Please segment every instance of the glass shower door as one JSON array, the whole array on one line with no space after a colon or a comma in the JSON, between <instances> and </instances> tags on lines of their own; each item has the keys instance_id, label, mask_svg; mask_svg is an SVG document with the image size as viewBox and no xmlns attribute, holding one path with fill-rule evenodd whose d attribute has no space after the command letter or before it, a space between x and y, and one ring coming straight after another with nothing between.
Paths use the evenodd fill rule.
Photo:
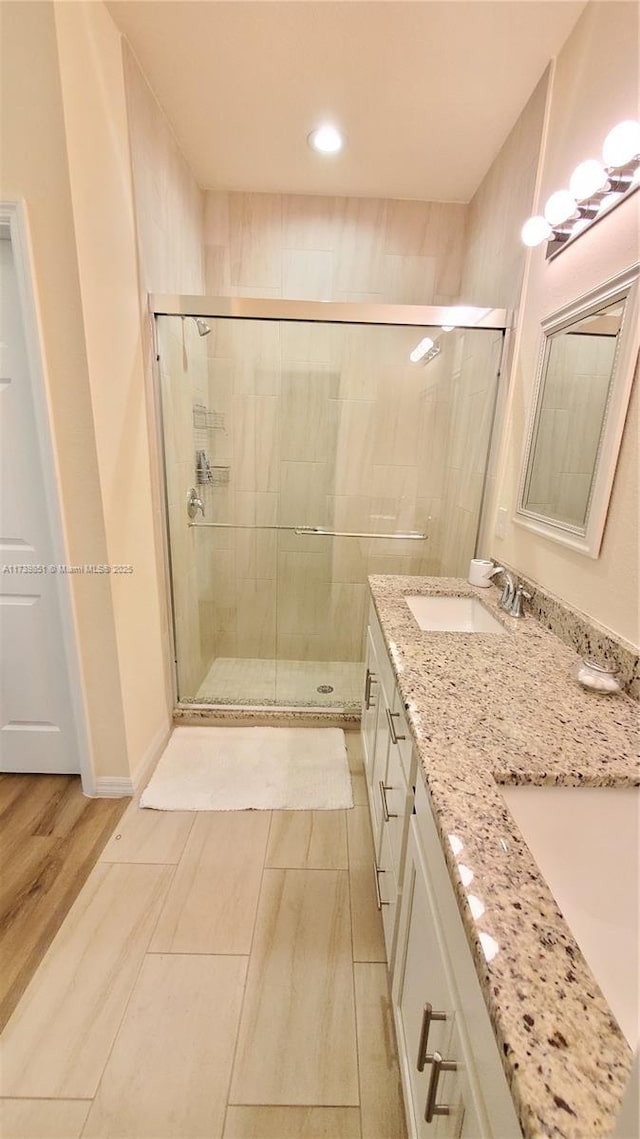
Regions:
<instances>
[{"instance_id":1,"label":"glass shower door","mask_svg":"<svg viewBox=\"0 0 640 1139\"><path fill-rule=\"evenodd\" d=\"M208 333L192 317L157 317L174 618L179 700L230 706L356 709L360 708L369 574L463 575L474 552L494 405L501 334L486 330L443 331L407 326L219 318L207 319ZM412 364L408 355L425 334L438 341L440 352L429 364ZM188 519L185 499L192 488L202 504L195 519Z\"/></svg>"}]
</instances>

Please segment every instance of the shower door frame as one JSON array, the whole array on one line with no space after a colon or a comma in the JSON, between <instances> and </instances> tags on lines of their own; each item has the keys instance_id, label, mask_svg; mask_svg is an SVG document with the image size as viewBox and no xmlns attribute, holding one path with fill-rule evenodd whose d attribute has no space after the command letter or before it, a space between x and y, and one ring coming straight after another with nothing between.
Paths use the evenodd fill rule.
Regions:
<instances>
[{"instance_id":1,"label":"shower door frame","mask_svg":"<svg viewBox=\"0 0 640 1139\"><path fill-rule=\"evenodd\" d=\"M173 708L182 718L229 717L240 719L256 715L272 721L285 714L288 719L353 721L355 715L342 708L236 704L214 704L183 702L178 699L178 668L175 625L176 619L173 584L162 394L158 349L157 318L162 316L262 320L278 322L363 324L438 328L448 324L461 331L480 329L499 331L503 336L500 358L497 371L493 421L489 439L487 463L494 444L495 416L498 387L510 355L511 309L458 305L365 304L357 302L343 302L210 296L199 294L148 294L148 308L152 329L154 364L155 442L160 458L162 473L162 506L163 524L161 529L167 610L170 614L170 639ZM487 471L486 469L478 522L479 533L485 501Z\"/></svg>"}]
</instances>

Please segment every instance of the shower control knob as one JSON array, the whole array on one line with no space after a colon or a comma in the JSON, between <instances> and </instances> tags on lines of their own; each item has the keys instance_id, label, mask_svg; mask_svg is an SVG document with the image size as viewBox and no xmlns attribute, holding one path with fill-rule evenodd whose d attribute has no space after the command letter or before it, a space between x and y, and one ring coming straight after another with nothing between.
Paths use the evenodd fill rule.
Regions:
<instances>
[{"instance_id":1,"label":"shower control knob","mask_svg":"<svg viewBox=\"0 0 640 1139\"><path fill-rule=\"evenodd\" d=\"M189 518L193 521L196 517L199 510L204 517L204 505L195 488L191 488L187 497L187 511Z\"/></svg>"}]
</instances>

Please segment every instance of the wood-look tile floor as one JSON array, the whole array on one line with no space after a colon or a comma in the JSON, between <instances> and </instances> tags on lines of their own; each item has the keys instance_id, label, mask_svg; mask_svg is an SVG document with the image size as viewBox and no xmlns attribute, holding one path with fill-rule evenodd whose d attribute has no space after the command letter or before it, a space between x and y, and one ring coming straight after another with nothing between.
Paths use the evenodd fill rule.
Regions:
<instances>
[{"instance_id":1,"label":"wood-look tile floor","mask_svg":"<svg viewBox=\"0 0 640 1139\"><path fill-rule=\"evenodd\" d=\"M83 796L79 776L2 774L0 781L0 1029L4 1027L81 889L105 844L129 803L128 799L89 799Z\"/></svg>"},{"instance_id":2,"label":"wood-look tile floor","mask_svg":"<svg viewBox=\"0 0 640 1139\"><path fill-rule=\"evenodd\" d=\"M131 802L8 1023L2 1038L0 1122L1 1139L406 1139L381 925L373 891L371 841L358 733L346 733L356 805L352 811L308 812L167 813L141 810Z\"/></svg>"}]
</instances>

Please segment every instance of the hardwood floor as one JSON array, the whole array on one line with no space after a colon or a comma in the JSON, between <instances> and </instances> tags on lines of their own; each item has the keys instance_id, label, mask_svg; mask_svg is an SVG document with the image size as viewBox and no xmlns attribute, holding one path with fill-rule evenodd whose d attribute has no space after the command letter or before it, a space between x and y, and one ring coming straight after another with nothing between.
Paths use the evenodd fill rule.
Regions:
<instances>
[{"instance_id":1,"label":"hardwood floor","mask_svg":"<svg viewBox=\"0 0 640 1139\"><path fill-rule=\"evenodd\" d=\"M141 810L135 800L129 804L4 1031L1 1047L0 1135L8 1139L274 1139L407 1139L381 924L372 884L372 842L365 805L338 812L208 812L191 814ZM27 836L22 880L16 863L10 870L17 882L46 880L53 895L56 877L48 865L57 852L51 844L70 842L73 832L56 833L73 818L82 831L83 812L70 800L51 808L52 785L35 785L31 799L10 779L3 789ZM346 734L356 799L366 797L358 735ZM16 904L15 919L27 928L29 886L22 886L26 909Z\"/></svg>"},{"instance_id":2,"label":"hardwood floor","mask_svg":"<svg viewBox=\"0 0 640 1139\"><path fill-rule=\"evenodd\" d=\"M128 804L128 799L89 799L83 796L79 776L0 774L0 859L2 867L0 878L0 1029L5 1025Z\"/></svg>"}]
</instances>

